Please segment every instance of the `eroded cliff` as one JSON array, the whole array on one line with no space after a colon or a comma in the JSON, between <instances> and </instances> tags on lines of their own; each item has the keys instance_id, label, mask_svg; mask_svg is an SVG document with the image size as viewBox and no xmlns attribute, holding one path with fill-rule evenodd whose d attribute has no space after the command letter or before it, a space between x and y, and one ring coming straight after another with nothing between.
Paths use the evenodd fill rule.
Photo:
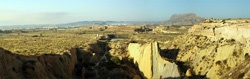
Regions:
<instances>
[{"instance_id":1,"label":"eroded cliff","mask_svg":"<svg viewBox=\"0 0 250 79\"><path fill-rule=\"evenodd\" d=\"M193 75L200 76L206 78L219 79L225 73L235 67L243 63L248 55L249 55L250 49L250 37L250 26L249 19L237 19L219 20L215 20L209 19L202 23L195 25L190 28L188 33L184 35L178 37L168 44L168 49L165 50L179 50L174 52L169 51L165 52L165 57L171 57L168 55L172 55L173 59L184 62L190 66L190 69Z\"/></svg>"},{"instance_id":2,"label":"eroded cliff","mask_svg":"<svg viewBox=\"0 0 250 79\"><path fill-rule=\"evenodd\" d=\"M139 70L133 64L133 63L125 59L124 60L120 60L113 57L108 54L108 47L106 42L92 41L94 42L90 42L86 43L79 47L70 49L70 53L60 54L48 54L36 56L34 55L25 56L11 53L10 51L1 48L0 51L0 71L4 71L0 73L0 79L80 79L89 79L93 78L98 79L128 79L135 78L140 79L141 77Z\"/></svg>"},{"instance_id":3,"label":"eroded cliff","mask_svg":"<svg viewBox=\"0 0 250 79\"><path fill-rule=\"evenodd\" d=\"M32 79L55 79L59 78L63 79L67 79L72 77L72 73L74 68L77 61L76 56L76 49L71 49L70 51L71 55L67 54L61 55L51 55L33 56L22 56L14 54L6 50L2 49L0 49L0 70L5 72L1 72L0 74L0 78L3 79L23 79L27 78Z\"/></svg>"},{"instance_id":4,"label":"eroded cliff","mask_svg":"<svg viewBox=\"0 0 250 79\"><path fill-rule=\"evenodd\" d=\"M134 62L139 68L139 69L144 77L147 78L151 79L168 78L180 78L180 76L179 72L178 67L175 63L167 61L168 60L163 59L160 55L160 50L157 42L153 42L155 43L142 44L136 43L130 43L128 47L128 52L129 50L130 57L134 58Z\"/></svg>"},{"instance_id":5,"label":"eroded cliff","mask_svg":"<svg viewBox=\"0 0 250 79\"><path fill-rule=\"evenodd\" d=\"M90 63L92 62L85 60L91 58L87 58L93 56L91 53L95 53L99 54L103 52L102 51L101 47L97 44L101 44L97 42L97 43L86 44L84 48L75 48L69 49L70 53L66 53L62 55L58 54L48 54L37 56L34 55L26 56L10 53L12 52L5 50L1 48L0 51L0 70L5 72L0 72L0 78L3 79L28 79L26 78L33 79L69 79L73 78L77 77L81 76L76 74L81 73L82 69L82 68L74 68L78 66L76 65L82 63ZM99 49L99 50L92 51L92 48ZM84 54L85 56L80 57L82 56L79 55ZM77 73L78 69L81 71ZM84 50L82 51L80 53L80 50Z\"/></svg>"}]
</instances>

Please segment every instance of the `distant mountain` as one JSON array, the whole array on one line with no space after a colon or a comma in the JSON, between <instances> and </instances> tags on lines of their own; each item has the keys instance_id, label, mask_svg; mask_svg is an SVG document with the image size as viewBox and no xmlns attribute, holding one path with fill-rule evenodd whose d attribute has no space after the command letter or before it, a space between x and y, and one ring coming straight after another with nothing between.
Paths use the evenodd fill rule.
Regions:
<instances>
[{"instance_id":1,"label":"distant mountain","mask_svg":"<svg viewBox=\"0 0 250 79\"><path fill-rule=\"evenodd\" d=\"M175 14L170 17L169 20L166 21L159 24L170 25L192 25L203 22L204 20L205 22L205 18L200 17L198 16L194 13L189 13L185 14Z\"/></svg>"},{"instance_id":2,"label":"distant mountain","mask_svg":"<svg viewBox=\"0 0 250 79\"><path fill-rule=\"evenodd\" d=\"M76 27L92 26L98 25L96 26L101 25L138 25L152 23L154 22L140 21L78 21L80 22L75 22L63 24L39 24L35 25L37 24L29 25L14 25L4 26L0 26L0 29L30 29L45 28L61 28Z\"/></svg>"},{"instance_id":3,"label":"distant mountain","mask_svg":"<svg viewBox=\"0 0 250 79\"><path fill-rule=\"evenodd\" d=\"M63 24L41 24L25 25L12 25L4 26L0 26L0 29L28 29L45 28L58 28L79 27L89 26L102 25L140 25L144 24L153 25L193 25L205 21L205 18L202 18L193 13L190 13L186 14L175 14L171 16L169 20L161 22L157 22L143 21L82 21L69 23Z\"/></svg>"},{"instance_id":4,"label":"distant mountain","mask_svg":"<svg viewBox=\"0 0 250 79\"><path fill-rule=\"evenodd\" d=\"M66 24L62 24L59 26L85 26L100 25L136 25L141 24L152 23L150 22L136 21L78 21L80 22L75 22Z\"/></svg>"}]
</instances>

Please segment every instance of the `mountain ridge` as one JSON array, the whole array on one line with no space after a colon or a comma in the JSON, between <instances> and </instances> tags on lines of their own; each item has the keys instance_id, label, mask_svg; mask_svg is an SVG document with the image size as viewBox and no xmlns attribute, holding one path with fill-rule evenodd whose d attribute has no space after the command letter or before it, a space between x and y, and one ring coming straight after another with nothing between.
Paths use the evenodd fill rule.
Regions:
<instances>
[{"instance_id":1,"label":"mountain ridge","mask_svg":"<svg viewBox=\"0 0 250 79\"><path fill-rule=\"evenodd\" d=\"M172 25L192 25L200 23L206 20L204 19L206 18L203 18L199 16L194 13L189 13L185 14L174 14L166 21L161 24Z\"/></svg>"}]
</instances>

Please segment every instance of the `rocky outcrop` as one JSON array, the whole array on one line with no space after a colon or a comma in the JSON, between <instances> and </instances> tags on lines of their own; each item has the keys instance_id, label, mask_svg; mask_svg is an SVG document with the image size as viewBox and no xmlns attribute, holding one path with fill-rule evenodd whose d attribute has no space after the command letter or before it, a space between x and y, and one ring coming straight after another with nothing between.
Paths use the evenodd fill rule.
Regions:
<instances>
[{"instance_id":1,"label":"rocky outcrop","mask_svg":"<svg viewBox=\"0 0 250 79\"><path fill-rule=\"evenodd\" d=\"M250 23L248 23L249 19L242 19L220 20L212 20L210 19L206 21L206 22L195 25L188 30L190 31L186 34L178 37L171 42L169 44L169 48L166 50L173 50L177 49L180 51L176 52L175 52L177 56L175 60L180 61L187 63L191 68L193 73L191 74L201 76L208 78L216 79L220 79L222 75L245 61L245 57L249 55L250 49L250 39ZM168 56L168 52L164 54Z\"/></svg>"},{"instance_id":2,"label":"rocky outcrop","mask_svg":"<svg viewBox=\"0 0 250 79\"><path fill-rule=\"evenodd\" d=\"M250 70L249 72L250 68L250 61L248 58L248 60L234 68L226 73L220 78L223 79L242 79L240 78L245 79L249 79L250 77Z\"/></svg>"},{"instance_id":3,"label":"rocky outcrop","mask_svg":"<svg viewBox=\"0 0 250 79\"><path fill-rule=\"evenodd\" d=\"M0 48L0 72L0 79L68 79L85 77L85 72L89 72L83 67L87 67L89 70L89 65L83 66L86 64L92 64L96 63L94 60L98 61L99 55L103 53L103 43L99 42L91 42L84 45L83 44L84 47L69 49L70 53L60 54L47 54L36 56L34 55L26 56L10 53L12 52Z\"/></svg>"},{"instance_id":4,"label":"rocky outcrop","mask_svg":"<svg viewBox=\"0 0 250 79\"><path fill-rule=\"evenodd\" d=\"M250 20L246 19L232 20L213 20L209 19L207 20L212 21L211 23L207 23L207 22L195 25L191 28L190 27L189 33L195 35L199 35L206 36L210 38L214 41L217 41L221 39L222 37L224 40L229 39L234 39L239 42L243 44L245 44L250 40L246 40L246 39L250 39L250 33L249 28L250 30L250 24L247 22L250 21Z\"/></svg>"},{"instance_id":5,"label":"rocky outcrop","mask_svg":"<svg viewBox=\"0 0 250 79\"><path fill-rule=\"evenodd\" d=\"M143 44L134 43L130 43L128 47L128 52L129 50L130 57L134 58L134 62L139 68L139 69L144 77L147 78L151 79L168 78L180 78L180 75L178 70L178 66L174 63L167 61L160 56L160 50L157 42L153 43L150 43L142 45Z\"/></svg>"},{"instance_id":6,"label":"rocky outcrop","mask_svg":"<svg viewBox=\"0 0 250 79\"><path fill-rule=\"evenodd\" d=\"M120 61L118 57L119 62L114 63L108 55L104 52L108 52L107 45L105 42L101 42L97 41L98 42L89 42L84 44L78 48L74 48L70 49L70 53L60 54L48 54L36 56L33 55L27 56L20 55L11 53L12 52L0 48L0 79L93 79L91 78L100 79L122 79L141 78L141 76L139 70L133 64L133 63L128 60L124 59Z\"/></svg>"},{"instance_id":7,"label":"rocky outcrop","mask_svg":"<svg viewBox=\"0 0 250 79\"><path fill-rule=\"evenodd\" d=\"M59 78L63 79L67 79L72 77L72 73L74 69L76 62L77 62L76 57L76 51L75 49L71 49L70 51L71 55L67 54L61 55L51 55L33 56L22 56L10 53L10 52L3 49L0 49L0 70L5 72L1 72L0 74L0 78L3 79L23 79L27 78L32 79L55 79Z\"/></svg>"}]
</instances>

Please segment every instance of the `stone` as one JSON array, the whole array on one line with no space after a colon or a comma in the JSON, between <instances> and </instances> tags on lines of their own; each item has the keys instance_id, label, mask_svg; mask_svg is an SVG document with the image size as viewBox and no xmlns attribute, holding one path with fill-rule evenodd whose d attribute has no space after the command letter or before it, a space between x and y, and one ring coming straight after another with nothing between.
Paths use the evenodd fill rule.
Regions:
<instances>
[{"instance_id":1,"label":"stone","mask_svg":"<svg viewBox=\"0 0 250 79\"><path fill-rule=\"evenodd\" d=\"M241 64L246 60L244 56L249 55L250 46L249 42L250 36L250 23L245 23L246 19L240 19L220 20L216 20L210 19L206 21L206 22L194 25L189 30L186 34L179 36L169 43L167 43L172 45L165 45L170 47L166 48L170 50L176 49L180 49L179 50L176 60L178 61L187 62L192 69L194 75L202 76L206 76L206 78L217 79L221 79L224 73L225 73ZM186 75L188 75L188 71L187 70ZM224 78L222 79L226 79L228 78ZM174 47L172 46L175 45ZM234 79L236 78L231 78Z\"/></svg>"},{"instance_id":2,"label":"stone","mask_svg":"<svg viewBox=\"0 0 250 79\"><path fill-rule=\"evenodd\" d=\"M193 70L189 69L185 72L187 73L185 74L187 77L191 77L192 75L192 71Z\"/></svg>"},{"instance_id":3,"label":"stone","mask_svg":"<svg viewBox=\"0 0 250 79\"><path fill-rule=\"evenodd\" d=\"M71 55L65 55L67 54L61 55L50 55L32 56L25 56L13 54L12 53L1 48L0 49L0 70L5 72L0 72L0 78L3 79L45 79L49 79L66 78L70 78L72 75L73 70L75 66L76 60L76 49L70 49L70 51Z\"/></svg>"},{"instance_id":4,"label":"stone","mask_svg":"<svg viewBox=\"0 0 250 79\"><path fill-rule=\"evenodd\" d=\"M130 43L128 49L130 56L130 57L134 58L134 63L138 65L139 69L142 73L142 75L146 78L152 79L167 78L180 78L180 75L178 70L178 66L174 63L168 61L162 58L159 53L160 53L160 50L157 42L153 42L155 43L150 43L142 45L143 44L134 43Z\"/></svg>"}]
</instances>

